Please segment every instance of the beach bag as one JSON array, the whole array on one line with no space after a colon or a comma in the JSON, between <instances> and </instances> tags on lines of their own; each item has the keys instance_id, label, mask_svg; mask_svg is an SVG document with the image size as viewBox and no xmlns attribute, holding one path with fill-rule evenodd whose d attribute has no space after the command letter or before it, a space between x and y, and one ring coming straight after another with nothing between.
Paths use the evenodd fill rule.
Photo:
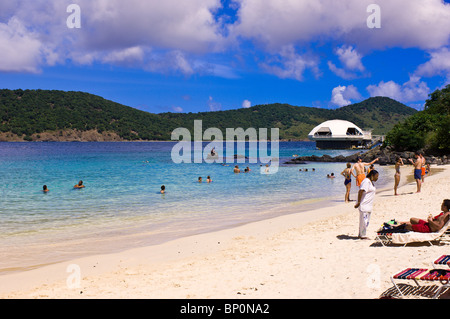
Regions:
<instances>
[{"instance_id":1,"label":"beach bag","mask_svg":"<svg viewBox=\"0 0 450 319\"><path fill-rule=\"evenodd\" d=\"M378 231L379 234L392 233L405 233L410 231L406 229L406 224L403 224L396 226L386 223L384 223L383 228Z\"/></svg>"}]
</instances>

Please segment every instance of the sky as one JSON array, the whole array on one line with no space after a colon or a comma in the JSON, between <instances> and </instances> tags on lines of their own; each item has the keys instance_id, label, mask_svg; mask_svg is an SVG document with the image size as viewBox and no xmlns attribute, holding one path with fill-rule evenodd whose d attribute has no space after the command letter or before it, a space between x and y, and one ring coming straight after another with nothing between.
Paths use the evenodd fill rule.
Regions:
<instances>
[{"instance_id":1,"label":"sky","mask_svg":"<svg viewBox=\"0 0 450 319\"><path fill-rule=\"evenodd\" d=\"M423 108L428 95L450 83L450 2L440 0L163 0L1 0L0 5L0 89L40 89L88 92L122 104L153 113L172 112L202 112L245 108L262 104L279 103L332 109L359 102L373 96L387 96L419 110Z\"/></svg>"}]
</instances>

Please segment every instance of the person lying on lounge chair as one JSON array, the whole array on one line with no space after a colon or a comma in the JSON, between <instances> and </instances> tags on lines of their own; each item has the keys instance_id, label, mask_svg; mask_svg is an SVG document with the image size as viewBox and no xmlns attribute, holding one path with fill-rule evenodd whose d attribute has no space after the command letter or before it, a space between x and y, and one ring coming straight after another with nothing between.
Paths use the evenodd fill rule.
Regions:
<instances>
[{"instance_id":1,"label":"person lying on lounge chair","mask_svg":"<svg viewBox=\"0 0 450 319\"><path fill-rule=\"evenodd\" d=\"M405 224L407 230L418 232L425 233L437 232L441 230L443 226L447 223L450 217L450 199L445 199L441 206L442 213L438 215L433 217L430 213L426 221L422 219L416 218L411 218L409 222L400 222L400 224Z\"/></svg>"}]
</instances>

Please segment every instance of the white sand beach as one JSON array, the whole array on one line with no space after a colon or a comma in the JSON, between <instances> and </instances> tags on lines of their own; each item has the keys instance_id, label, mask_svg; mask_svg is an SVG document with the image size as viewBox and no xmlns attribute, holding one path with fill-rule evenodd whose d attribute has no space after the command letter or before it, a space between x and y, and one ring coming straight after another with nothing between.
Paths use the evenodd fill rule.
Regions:
<instances>
[{"instance_id":1,"label":"white sand beach","mask_svg":"<svg viewBox=\"0 0 450 319\"><path fill-rule=\"evenodd\" d=\"M376 231L382 223L391 219L407 220L411 217L426 218L429 214L438 215L443 198L450 198L450 166L432 166L432 171L438 169L443 171L427 177L420 193L416 193L416 183L408 183L400 187L398 196L393 196L393 189L378 190L368 231L371 240L357 240L359 218L358 211L352 202L284 216L243 225L238 227L179 239L159 245L133 249L120 253L91 256L19 273L0 276L0 298L6 298L222 298L263 298L274 299L318 298L322 299L377 298L392 287L390 276L407 267L430 267L432 261L444 254L450 254L450 245L431 246L424 244L385 247L375 244ZM402 168L402 181L413 170L409 165ZM80 281L74 280L79 269Z\"/></svg>"}]
</instances>

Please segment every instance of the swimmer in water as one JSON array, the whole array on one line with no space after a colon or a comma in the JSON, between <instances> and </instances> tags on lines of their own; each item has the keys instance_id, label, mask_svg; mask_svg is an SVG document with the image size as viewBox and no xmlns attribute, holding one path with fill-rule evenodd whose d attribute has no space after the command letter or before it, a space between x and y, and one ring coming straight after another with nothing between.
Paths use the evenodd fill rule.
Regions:
<instances>
[{"instance_id":1,"label":"swimmer in water","mask_svg":"<svg viewBox=\"0 0 450 319\"><path fill-rule=\"evenodd\" d=\"M49 192L49 190L47 186L48 185L43 185L43 192L45 193Z\"/></svg>"},{"instance_id":2,"label":"swimmer in water","mask_svg":"<svg viewBox=\"0 0 450 319\"><path fill-rule=\"evenodd\" d=\"M85 186L84 187L83 182L81 179L78 184L73 187L76 189L84 188Z\"/></svg>"},{"instance_id":3,"label":"swimmer in water","mask_svg":"<svg viewBox=\"0 0 450 319\"><path fill-rule=\"evenodd\" d=\"M162 184L160 192L161 194L165 194L165 186L163 185Z\"/></svg>"}]
</instances>

